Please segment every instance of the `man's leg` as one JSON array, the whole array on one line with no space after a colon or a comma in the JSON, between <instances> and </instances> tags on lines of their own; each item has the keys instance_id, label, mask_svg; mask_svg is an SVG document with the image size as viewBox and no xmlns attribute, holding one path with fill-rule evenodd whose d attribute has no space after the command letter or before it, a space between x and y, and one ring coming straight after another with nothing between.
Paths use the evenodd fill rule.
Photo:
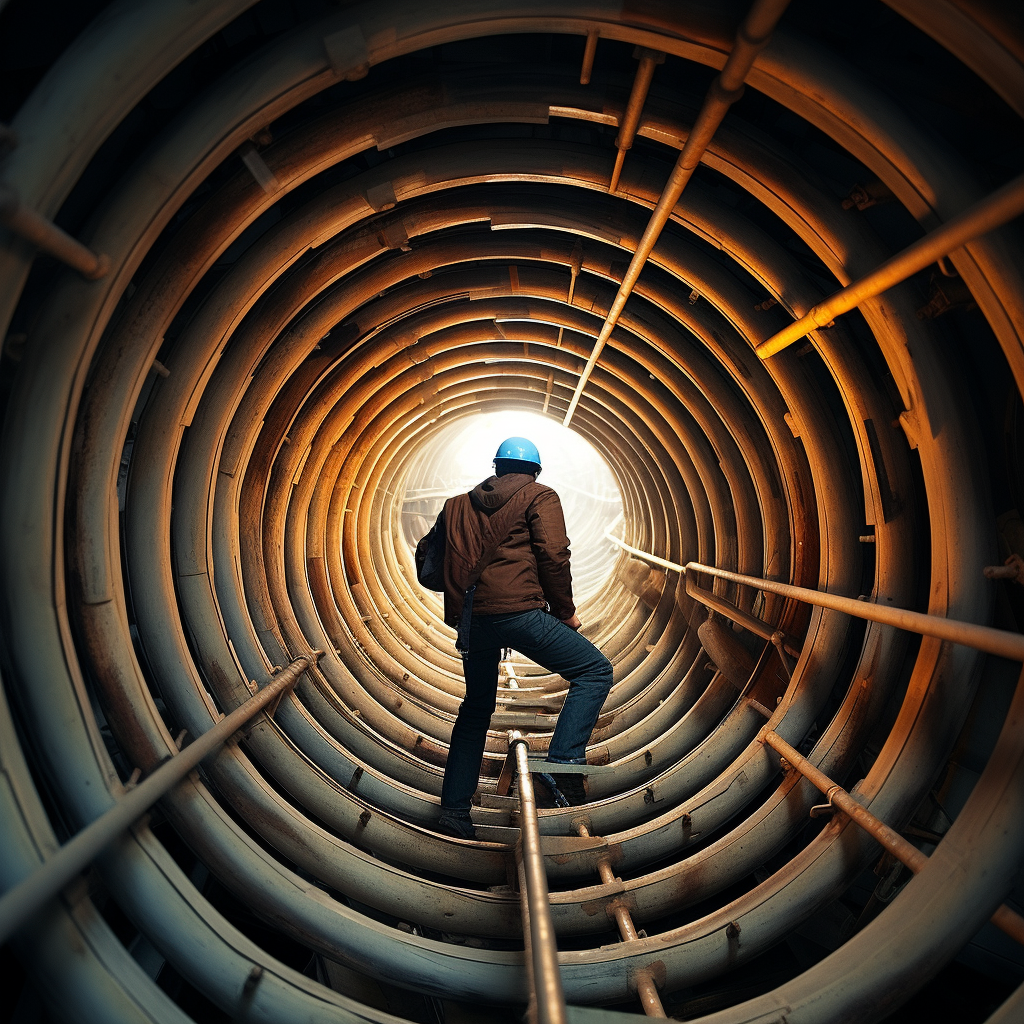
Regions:
<instances>
[{"instance_id":1,"label":"man's leg","mask_svg":"<svg viewBox=\"0 0 1024 1024\"><path fill-rule=\"evenodd\" d=\"M493 646L493 639L486 626L473 621L469 645L470 649L464 660L466 694L453 727L441 794L442 816L453 816L468 821L472 795L476 791L489 722L495 707L500 646Z\"/></svg>"},{"instance_id":2,"label":"man's leg","mask_svg":"<svg viewBox=\"0 0 1024 1024\"><path fill-rule=\"evenodd\" d=\"M612 667L607 658L587 639L546 612L540 610L492 619L492 627L503 645L511 647L551 671L556 672L569 682L569 690L550 743L548 759L561 763L585 763L586 746L602 706L612 684Z\"/></svg>"}]
</instances>

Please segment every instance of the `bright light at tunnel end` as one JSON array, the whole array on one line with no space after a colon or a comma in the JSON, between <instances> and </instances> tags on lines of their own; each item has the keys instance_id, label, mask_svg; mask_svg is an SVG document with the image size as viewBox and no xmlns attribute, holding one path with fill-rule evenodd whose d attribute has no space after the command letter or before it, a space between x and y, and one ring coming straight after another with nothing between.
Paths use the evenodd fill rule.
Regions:
<instances>
[{"instance_id":1,"label":"bright light at tunnel end","mask_svg":"<svg viewBox=\"0 0 1024 1024\"><path fill-rule=\"evenodd\" d=\"M492 473L494 456L501 442L509 436L523 436L534 442L540 451L543 468L538 480L557 491L562 502L571 545L574 589L578 602L594 596L606 582L617 553L604 534L618 527L622 517L622 497L614 476L603 456L579 433L562 425L559 419L531 412L504 410L463 417L430 437L413 461L406 479L405 508L409 511L415 504L423 515L421 527L429 527L446 497L468 490ZM432 494L429 507L419 495ZM416 539L407 533L407 537L413 544Z\"/></svg>"}]
</instances>

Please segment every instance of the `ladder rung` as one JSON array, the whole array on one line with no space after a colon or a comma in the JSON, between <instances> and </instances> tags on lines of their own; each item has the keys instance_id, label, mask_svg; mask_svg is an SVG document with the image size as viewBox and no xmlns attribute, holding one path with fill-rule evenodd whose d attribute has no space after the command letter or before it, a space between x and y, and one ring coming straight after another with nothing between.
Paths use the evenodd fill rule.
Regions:
<instances>
[{"instance_id":1,"label":"ladder rung","mask_svg":"<svg viewBox=\"0 0 1024 1024\"><path fill-rule=\"evenodd\" d=\"M614 773L615 769L613 765L574 764L562 764L541 759L529 759L528 764L531 772L540 773L597 775Z\"/></svg>"},{"instance_id":2,"label":"ladder rung","mask_svg":"<svg viewBox=\"0 0 1024 1024\"><path fill-rule=\"evenodd\" d=\"M553 728L556 721L557 715L545 715L522 712L518 713L510 711L506 712L497 712L492 715L490 725L492 729L502 729L506 728L527 729L536 727L545 728Z\"/></svg>"},{"instance_id":3,"label":"ladder rung","mask_svg":"<svg viewBox=\"0 0 1024 1024\"><path fill-rule=\"evenodd\" d=\"M513 795L500 795L488 793L482 793L480 796L480 806L496 809L507 810L517 809L519 804L518 797Z\"/></svg>"}]
</instances>

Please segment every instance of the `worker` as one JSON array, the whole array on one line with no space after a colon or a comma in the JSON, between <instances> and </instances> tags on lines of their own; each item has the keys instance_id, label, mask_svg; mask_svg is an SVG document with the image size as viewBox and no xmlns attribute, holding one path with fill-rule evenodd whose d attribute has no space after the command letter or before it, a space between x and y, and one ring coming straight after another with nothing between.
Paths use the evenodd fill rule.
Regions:
<instances>
[{"instance_id":1,"label":"worker","mask_svg":"<svg viewBox=\"0 0 1024 1024\"><path fill-rule=\"evenodd\" d=\"M612 666L606 657L579 632L581 624L573 601L569 546L560 499L554 490L535 481L542 468L538 448L526 438L510 437L500 444L494 460L494 474L466 494L447 500L434 527L444 538L445 619L452 626L463 620L462 647L466 690L452 733L442 788L439 829L458 838L476 838L470 815L471 799L477 788L489 720L495 708L499 661L504 647L513 649L569 681L569 689L549 745L547 759L556 770L550 774L553 785L571 806L587 802L583 774L556 771L558 764L586 764L586 746L612 682ZM478 578L466 591L468 559L479 553ZM472 607L462 619L466 600ZM490 548L479 539L490 537Z\"/></svg>"}]
</instances>

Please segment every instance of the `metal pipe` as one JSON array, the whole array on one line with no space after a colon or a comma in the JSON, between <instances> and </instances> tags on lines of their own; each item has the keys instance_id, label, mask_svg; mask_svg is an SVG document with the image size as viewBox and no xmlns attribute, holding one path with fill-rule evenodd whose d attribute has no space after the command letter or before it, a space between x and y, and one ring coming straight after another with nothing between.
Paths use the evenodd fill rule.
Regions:
<instances>
[{"instance_id":1,"label":"metal pipe","mask_svg":"<svg viewBox=\"0 0 1024 1024\"><path fill-rule=\"evenodd\" d=\"M872 604L866 600L848 598L732 572L695 562L688 563L684 566L647 553L606 534L616 545L644 560L684 574L691 570L703 573L868 620L949 641L1012 660L1024 662L1024 635L1008 631L914 611ZM734 617L736 610L698 588L698 593L691 593L688 583L688 593L717 610ZM742 623L744 619L734 618Z\"/></svg>"},{"instance_id":2,"label":"metal pipe","mask_svg":"<svg viewBox=\"0 0 1024 1024\"><path fill-rule=\"evenodd\" d=\"M914 611L872 604L866 600L848 598L732 572L692 561L683 566L646 553L609 537L617 545L645 560L682 573L692 570L794 599L868 620L949 641L1012 660L1024 662L1024 635L1008 631Z\"/></svg>"},{"instance_id":3,"label":"metal pipe","mask_svg":"<svg viewBox=\"0 0 1024 1024\"><path fill-rule=\"evenodd\" d=\"M1024 917L1008 908L1005 904L1001 904L992 915L991 922L997 927L1020 944L1024 944Z\"/></svg>"},{"instance_id":4,"label":"metal pipe","mask_svg":"<svg viewBox=\"0 0 1024 1024\"><path fill-rule=\"evenodd\" d=\"M654 979L650 972L646 970L638 973L635 979L637 995L647 1016L662 1018L667 1017ZM612 912L623 942L637 941L640 937L633 922L628 908L620 902L614 905ZM609 858L603 856L597 863L597 869L603 885L613 884L616 880ZM587 839L591 834L585 822L579 820L576 824L577 835Z\"/></svg>"},{"instance_id":5,"label":"metal pipe","mask_svg":"<svg viewBox=\"0 0 1024 1024\"><path fill-rule=\"evenodd\" d=\"M853 309L866 300L878 295L976 238L1000 227L1024 212L1024 175L1020 175L883 263L873 271L814 306L809 312L756 347L756 354L764 360L792 344L817 328L831 324L836 317Z\"/></svg>"},{"instance_id":6,"label":"metal pipe","mask_svg":"<svg viewBox=\"0 0 1024 1024\"><path fill-rule=\"evenodd\" d=\"M827 797L829 803L838 808L874 838L890 853L916 874L928 863L928 856L873 814L849 794L843 787L836 783L807 760L800 752L772 730L766 730L762 739L784 758L786 762L806 778ZM1017 942L1024 944L1024 918L1003 904L992 914L992 922Z\"/></svg>"},{"instance_id":7,"label":"metal pipe","mask_svg":"<svg viewBox=\"0 0 1024 1024\"><path fill-rule=\"evenodd\" d=\"M635 981L637 993L646 1016L658 1018L667 1018L655 981L649 971L641 971L636 976Z\"/></svg>"},{"instance_id":8,"label":"metal pipe","mask_svg":"<svg viewBox=\"0 0 1024 1024\"><path fill-rule=\"evenodd\" d=\"M542 854L536 802L528 758L528 742L516 733L510 737L510 748L514 748L518 777L523 870L526 886L524 897L527 902L532 970L539 1024L567 1024L565 999L559 971L555 933L551 915L546 873Z\"/></svg>"},{"instance_id":9,"label":"metal pipe","mask_svg":"<svg viewBox=\"0 0 1024 1024\"><path fill-rule=\"evenodd\" d=\"M586 41L580 76L580 84L585 85L590 83L596 52L599 35L597 29L587 32Z\"/></svg>"},{"instance_id":10,"label":"metal pipe","mask_svg":"<svg viewBox=\"0 0 1024 1024\"><path fill-rule=\"evenodd\" d=\"M98 854L210 754L217 750L261 710L277 700L293 686L301 673L316 663L316 654L302 655L273 677L268 684L180 752L163 763L145 780L132 788L110 809L83 829L32 874L0 898L0 946L4 943L35 913L93 861Z\"/></svg>"},{"instance_id":11,"label":"metal pipe","mask_svg":"<svg viewBox=\"0 0 1024 1024\"><path fill-rule=\"evenodd\" d=\"M521 899L520 903L524 952L524 962L527 978L527 990L530 997L523 1017L528 1024L537 1024L537 1002L535 978L533 963L533 948L531 938L529 904L525 896L527 885L521 844L517 844L515 852L518 882Z\"/></svg>"},{"instance_id":12,"label":"metal pipe","mask_svg":"<svg viewBox=\"0 0 1024 1024\"><path fill-rule=\"evenodd\" d=\"M799 657L800 651L786 643L784 634L762 620L745 612L716 595L699 587L691 576L686 576L686 591L688 595L713 610L727 617L761 638L766 640L795 657Z\"/></svg>"},{"instance_id":13,"label":"metal pipe","mask_svg":"<svg viewBox=\"0 0 1024 1024\"><path fill-rule=\"evenodd\" d=\"M874 604L866 600L848 598L723 570L693 562L686 564L685 570L705 573L717 577L861 618L949 641L1012 660L1024 662L1024 635L934 615Z\"/></svg>"},{"instance_id":14,"label":"metal pipe","mask_svg":"<svg viewBox=\"0 0 1024 1024\"><path fill-rule=\"evenodd\" d=\"M787 763L797 770L825 795L829 803L837 807L868 832L889 852L916 873L928 860L927 856L851 797L848 792L812 764L792 746L774 731L768 729L763 736L763 740L783 757Z\"/></svg>"},{"instance_id":15,"label":"metal pipe","mask_svg":"<svg viewBox=\"0 0 1024 1024\"><path fill-rule=\"evenodd\" d=\"M625 112L620 123L615 142L618 151L608 190L613 194L617 189L626 152L631 148L639 123L645 101L652 82L655 67L665 61L665 53L644 48L640 52L640 59Z\"/></svg>"},{"instance_id":16,"label":"metal pipe","mask_svg":"<svg viewBox=\"0 0 1024 1024\"><path fill-rule=\"evenodd\" d=\"M628 544L612 535L609 531L604 536L617 547L649 563L671 570L685 574L686 570L685 566L646 552Z\"/></svg>"},{"instance_id":17,"label":"metal pipe","mask_svg":"<svg viewBox=\"0 0 1024 1024\"><path fill-rule=\"evenodd\" d=\"M1024 560L1019 554L1013 553L1007 559L1003 566L988 566L983 569L983 575L989 579L1007 579L1024 585Z\"/></svg>"},{"instance_id":18,"label":"metal pipe","mask_svg":"<svg viewBox=\"0 0 1024 1024\"><path fill-rule=\"evenodd\" d=\"M720 74L714 79L699 113L682 149L630 263L575 390L563 421L563 426L568 426L599 356L612 332L644 266L684 189L728 109L742 94L743 83L761 49L766 45L779 18L790 0L755 0L738 31L734 46Z\"/></svg>"},{"instance_id":19,"label":"metal pipe","mask_svg":"<svg viewBox=\"0 0 1024 1024\"><path fill-rule=\"evenodd\" d=\"M570 282L567 295L566 306L572 306L576 283L582 268L583 253L581 240L577 238L570 256ZM549 377L548 388L543 406L542 413L546 413L550 400L553 383L553 371ZM560 348L562 344L564 325L560 325L556 342L556 347Z\"/></svg>"},{"instance_id":20,"label":"metal pipe","mask_svg":"<svg viewBox=\"0 0 1024 1024\"><path fill-rule=\"evenodd\" d=\"M106 255L95 253L22 202L16 190L10 185L0 184L0 223L41 250L51 255L77 270L88 280L97 280L109 273L110 261Z\"/></svg>"}]
</instances>

